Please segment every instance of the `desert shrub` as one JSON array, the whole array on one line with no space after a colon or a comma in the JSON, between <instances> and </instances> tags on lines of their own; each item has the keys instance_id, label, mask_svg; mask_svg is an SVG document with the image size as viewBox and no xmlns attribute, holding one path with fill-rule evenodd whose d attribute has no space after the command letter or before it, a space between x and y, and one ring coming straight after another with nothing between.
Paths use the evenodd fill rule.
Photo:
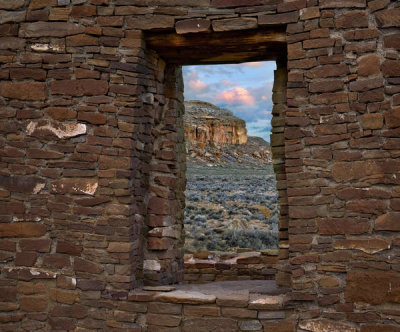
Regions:
<instances>
[{"instance_id":1,"label":"desert shrub","mask_svg":"<svg viewBox=\"0 0 400 332\"><path fill-rule=\"evenodd\" d=\"M223 237L226 242L228 246L233 247L241 248L245 248L264 249L277 247L277 234L270 232L261 231L255 230L230 230L225 233Z\"/></svg>"}]
</instances>

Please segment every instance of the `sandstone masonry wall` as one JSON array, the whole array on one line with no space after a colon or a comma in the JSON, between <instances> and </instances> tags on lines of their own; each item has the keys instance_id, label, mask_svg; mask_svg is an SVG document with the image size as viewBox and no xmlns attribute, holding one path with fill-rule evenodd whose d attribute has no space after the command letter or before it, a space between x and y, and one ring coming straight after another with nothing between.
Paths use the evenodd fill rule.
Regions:
<instances>
[{"instance_id":1,"label":"sandstone masonry wall","mask_svg":"<svg viewBox=\"0 0 400 332\"><path fill-rule=\"evenodd\" d=\"M233 331L348 331L375 332L400 330L400 225L400 2L377 0L0 0L0 322L2 331L66 330L77 331L210 331L210 326ZM169 284L183 280L183 214L185 177L183 127L183 88L180 64L234 62L275 58L278 65L275 81L272 145L281 203L280 248L276 282L291 289L287 293L239 302L225 302L226 306L245 310L225 310L216 298L207 298L210 308L188 306L204 303L194 295L178 299L140 292L140 286ZM180 42L192 47L179 48Z\"/></svg>"}]
</instances>

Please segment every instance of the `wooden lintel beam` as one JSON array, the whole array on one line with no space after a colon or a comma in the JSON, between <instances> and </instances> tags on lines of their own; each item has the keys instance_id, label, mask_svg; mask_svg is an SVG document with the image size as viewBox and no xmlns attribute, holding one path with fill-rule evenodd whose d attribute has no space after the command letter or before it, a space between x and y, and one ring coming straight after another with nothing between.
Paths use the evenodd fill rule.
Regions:
<instances>
[{"instance_id":1,"label":"wooden lintel beam","mask_svg":"<svg viewBox=\"0 0 400 332\"><path fill-rule=\"evenodd\" d=\"M147 47L156 51L166 60L170 62L184 65L191 64L236 63L250 61L273 60L286 54L286 34L284 30L265 29L261 30L252 30L221 32L213 32L190 34L179 35L175 33L150 33L146 35L146 43Z\"/></svg>"}]
</instances>

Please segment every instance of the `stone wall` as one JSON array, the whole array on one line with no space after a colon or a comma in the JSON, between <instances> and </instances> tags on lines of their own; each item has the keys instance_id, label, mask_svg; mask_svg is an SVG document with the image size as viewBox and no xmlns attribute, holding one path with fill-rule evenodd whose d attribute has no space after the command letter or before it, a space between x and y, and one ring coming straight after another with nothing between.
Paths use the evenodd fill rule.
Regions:
<instances>
[{"instance_id":1,"label":"stone wall","mask_svg":"<svg viewBox=\"0 0 400 332\"><path fill-rule=\"evenodd\" d=\"M277 250L270 249L259 252L244 252L240 253L232 252L227 253L202 251L191 254L185 254L184 261L184 283L196 284L201 283L207 283L215 281L259 280L275 280L276 270L275 266L278 260L278 255Z\"/></svg>"},{"instance_id":2,"label":"stone wall","mask_svg":"<svg viewBox=\"0 0 400 332\"><path fill-rule=\"evenodd\" d=\"M199 63L230 63L261 60L277 60L278 67L274 90L274 111L272 145L281 203L280 250L276 282L291 289L278 302L282 310L290 310L290 321L281 313L272 316L272 325L252 323L265 331L395 331L399 330L400 252L400 162L399 157L400 97L400 10L398 1L382 0L0 0L0 302L2 331L64 330L169 331L205 330L227 324L226 318L240 314L213 308L218 314L192 319L182 307L176 310L177 321L154 327L154 310L141 302L144 298L137 291L142 284L160 285L183 281L183 233L182 228L184 197L183 85L180 65ZM246 315L232 324L232 330L240 329L239 320L254 320Z\"/></svg>"}]
</instances>

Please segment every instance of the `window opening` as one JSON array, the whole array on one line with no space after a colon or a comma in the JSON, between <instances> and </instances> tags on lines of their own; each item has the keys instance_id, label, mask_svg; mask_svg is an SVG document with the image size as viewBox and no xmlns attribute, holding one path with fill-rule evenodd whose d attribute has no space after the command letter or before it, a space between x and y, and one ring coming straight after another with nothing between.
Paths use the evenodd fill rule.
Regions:
<instances>
[{"instance_id":1,"label":"window opening","mask_svg":"<svg viewBox=\"0 0 400 332\"><path fill-rule=\"evenodd\" d=\"M191 257L211 258L218 253L227 256L246 252L278 249L278 224L280 211L276 180L272 164L272 155L270 145L272 110L272 90L276 65L274 61L224 65L183 66L185 109L184 124L187 156L186 163L186 207L184 212L185 246L186 260Z\"/></svg>"}]
</instances>

